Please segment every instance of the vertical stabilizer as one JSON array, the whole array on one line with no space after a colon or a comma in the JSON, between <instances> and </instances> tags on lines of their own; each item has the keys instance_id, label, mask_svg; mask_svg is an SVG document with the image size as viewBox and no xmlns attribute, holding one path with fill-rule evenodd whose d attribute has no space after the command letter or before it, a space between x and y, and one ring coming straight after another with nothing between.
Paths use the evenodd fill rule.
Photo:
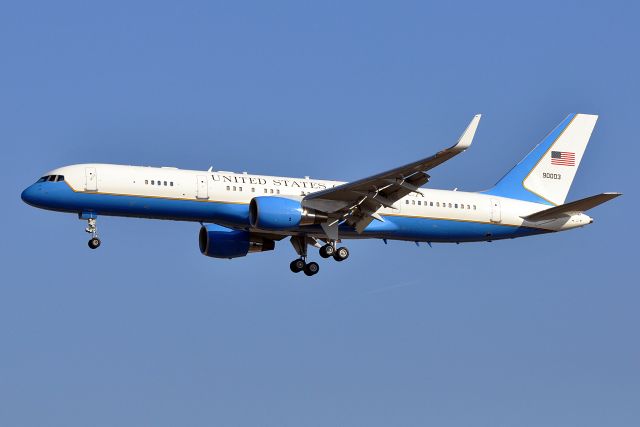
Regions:
<instances>
[{"instance_id":1,"label":"vertical stabilizer","mask_svg":"<svg viewBox=\"0 0 640 427\"><path fill-rule=\"evenodd\" d=\"M570 114L527 155L524 159L515 166L491 189L485 192L493 195L552 205L563 204L566 198L597 120L598 115L578 114Z\"/></svg>"}]
</instances>

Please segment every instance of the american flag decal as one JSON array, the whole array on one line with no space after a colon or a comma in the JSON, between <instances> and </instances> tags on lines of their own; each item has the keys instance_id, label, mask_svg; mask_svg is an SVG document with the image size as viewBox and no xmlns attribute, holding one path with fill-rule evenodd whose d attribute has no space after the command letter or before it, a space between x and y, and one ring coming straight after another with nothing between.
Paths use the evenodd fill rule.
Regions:
<instances>
[{"instance_id":1,"label":"american flag decal","mask_svg":"<svg viewBox=\"0 0 640 427\"><path fill-rule=\"evenodd\" d=\"M568 166L575 166L575 153L570 152L556 151L551 151L551 164L555 165Z\"/></svg>"}]
</instances>

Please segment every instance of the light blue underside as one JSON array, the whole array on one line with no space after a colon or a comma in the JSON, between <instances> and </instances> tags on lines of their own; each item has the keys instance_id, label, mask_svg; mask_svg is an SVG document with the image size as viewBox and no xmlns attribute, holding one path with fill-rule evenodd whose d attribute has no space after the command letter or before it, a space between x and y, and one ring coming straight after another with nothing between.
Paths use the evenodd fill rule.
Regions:
<instances>
[{"instance_id":1,"label":"light blue underside","mask_svg":"<svg viewBox=\"0 0 640 427\"><path fill-rule=\"evenodd\" d=\"M494 187L484 192L486 194L551 205L550 202L524 188L523 182L529 173L571 122L577 114L570 114L550 133L521 161L499 180Z\"/></svg>"},{"instance_id":2,"label":"light blue underside","mask_svg":"<svg viewBox=\"0 0 640 427\"><path fill-rule=\"evenodd\" d=\"M98 215L121 216L215 223L229 227L245 229L249 227L249 205L206 201L185 200L73 192L65 182L46 182L33 184L21 194L24 201L34 206L52 210L81 214L94 213ZM340 227L340 236L344 238L382 238L417 241L451 242L479 241L510 238L543 233L545 230L523 227L508 226L489 223L395 216L386 216L384 222L374 221L360 235L351 227L344 225ZM310 227L300 227L290 232L321 232L319 225Z\"/></svg>"}]
</instances>

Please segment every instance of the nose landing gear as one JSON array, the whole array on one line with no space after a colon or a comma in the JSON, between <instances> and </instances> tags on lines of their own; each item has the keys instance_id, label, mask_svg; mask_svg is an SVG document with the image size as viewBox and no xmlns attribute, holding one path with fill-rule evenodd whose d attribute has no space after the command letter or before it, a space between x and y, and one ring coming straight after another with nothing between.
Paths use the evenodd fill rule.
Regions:
<instances>
[{"instance_id":1,"label":"nose landing gear","mask_svg":"<svg viewBox=\"0 0 640 427\"><path fill-rule=\"evenodd\" d=\"M97 229L97 221L95 216L91 214L91 216L87 218L87 226L85 229L86 232L92 235L92 236L88 242L88 246L92 249L96 249L100 246L101 242L98 236Z\"/></svg>"}]
</instances>

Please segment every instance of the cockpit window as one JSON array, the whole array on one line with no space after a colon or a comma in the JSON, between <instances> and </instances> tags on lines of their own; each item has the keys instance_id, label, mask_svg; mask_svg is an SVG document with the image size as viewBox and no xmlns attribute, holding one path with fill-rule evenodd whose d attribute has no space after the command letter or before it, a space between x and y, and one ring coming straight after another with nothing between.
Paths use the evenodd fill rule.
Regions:
<instances>
[{"instance_id":1,"label":"cockpit window","mask_svg":"<svg viewBox=\"0 0 640 427\"><path fill-rule=\"evenodd\" d=\"M42 177L35 183L50 182L57 182L64 181L64 176L62 175L49 175Z\"/></svg>"}]
</instances>

